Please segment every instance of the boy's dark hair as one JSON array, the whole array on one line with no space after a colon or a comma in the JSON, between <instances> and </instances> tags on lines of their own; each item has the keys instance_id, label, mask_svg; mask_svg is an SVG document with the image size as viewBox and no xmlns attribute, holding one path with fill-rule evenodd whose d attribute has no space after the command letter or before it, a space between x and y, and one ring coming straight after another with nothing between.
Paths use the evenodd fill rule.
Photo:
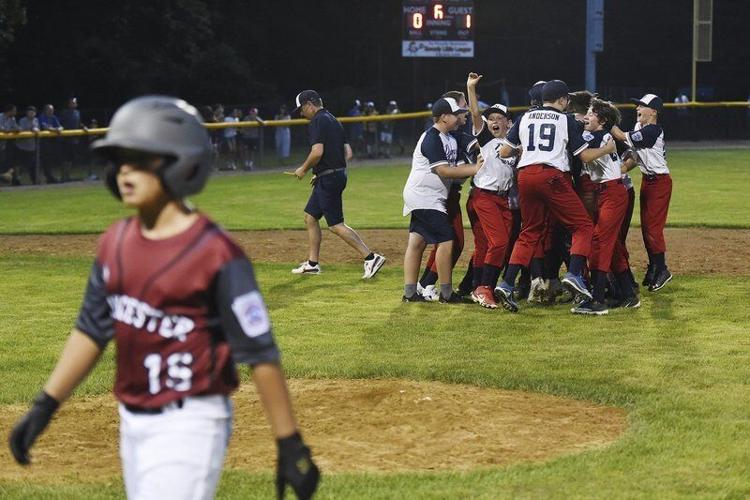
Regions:
<instances>
[{"instance_id":1,"label":"boy's dark hair","mask_svg":"<svg viewBox=\"0 0 750 500\"><path fill-rule=\"evenodd\" d=\"M619 125L621 121L621 113L611 102L602 100L597 98L592 98L590 105L593 114L595 114L606 129L610 129L613 125Z\"/></svg>"},{"instance_id":2,"label":"boy's dark hair","mask_svg":"<svg viewBox=\"0 0 750 500\"><path fill-rule=\"evenodd\" d=\"M568 106L569 111L580 114L586 114L591 105L592 99L596 98L598 95L587 90L581 90L569 94L570 100Z\"/></svg>"},{"instance_id":3,"label":"boy's dark hair","mask_svg":"<svg viewBox=\"0 0 750 500\"><path fill-rule=\"evenodd\" d=\"M458 102L462 99L466 99L464 92L452 90L454 91L449 91L445 93L440 97L445 98L452 98Z\"/></svg>"}]
</instances>

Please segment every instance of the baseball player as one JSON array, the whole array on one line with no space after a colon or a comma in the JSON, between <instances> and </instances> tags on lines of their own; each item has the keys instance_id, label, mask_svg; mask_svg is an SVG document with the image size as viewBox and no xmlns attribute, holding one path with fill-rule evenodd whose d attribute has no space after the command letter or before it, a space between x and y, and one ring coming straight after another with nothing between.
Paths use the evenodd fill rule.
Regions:
<instances>
[{"instance_id":1,"label":"baseball player","mask_svg":"<svg viewBox=\"0 0 750 500\"><path fill-rule=\"evenodd\" d=\"M404 302L422 302L426 300L417 290L417 278L423 253L427 244L436 244L436 263L440 288L438 301L446 303L462 303L462 298L452 291L452 253L454 230L449 219L446 204L452 179L466 178L475 175L481 167L481 163L465 165L465 160L459 153L457 140L449 133L459 126L459 114L465 114L468 110L459 106L454 98L439 98L432 107L434 126L422 134L414 150L411 171L403 191L404 203L403 216L411 215L408 243L404 258Z\"/></svg>"},{"instance_id":2,"label":"baseball player","mask_svg":"<svg viewBox=\"0 0 750 500\"><path fill-rule=\"evenodd\" d=\"M495 104L480 113L476 93L476 86L482 76L472 72L467 77L467 93L472 119L474 134L477 138L484 164L483 168L474 176L467 208L474 236L475 249L471 259L475 269L481 269L478 285L471 294L472 300L487 308L497 308L493 290L497 284L507 251L513 220L508 198L514 179L514 159L503 159L498 156L497 151L501 140L507 133L510 122L507 107L501 104Z\"/></svg>"},{"instance_id":3,"label":"baseball player","mask_svg":"<svg viewBox=\"0 0 750 500\"><path fill-rule=\"evenodd\" d=\"M293 172L300 181L309 169L313 169L312 192L304 210L309 242L308 259L292 270L292 274L320 274L319 258L322 235L319 221L321 217L325 217L329 229L359 253L364 259L364 269L363 280L374 277L386 261L385 257L371 251L356 232L344 222L342 195L347 183L346 162L352 158L352 150L346 139L343 126L324 106L320 96L315 90L306 90L299 93L296 98L296 107L292 114L300 114L310 121L308 128L311 150L303 164Z\"/></svg>"},{"instance_id":4,"label":"baseball player","mask_svg":"<svg viewBox=\"0 0 750 500\"><path fill-rule=\"evenodd\" d=\"M111 339L117 344L115 394L119 402L120 428L120 453L128 499L206 499L214 496L231 431L232 407L228 395L239 385L235 362L251 365L253 378L278 444L277 490L280 497L289 483L300 498L311 498L319 479L319 472L297 429L266 306L258 289L251 264L240 248L211 219L189 207L184 197L200 192L211 170L212 149L209 137L195 108L180 99L150 95L129 101L115 113L106 137L93 143L93 149L112 163L106 186L128 207L136 209L138 215L116 222L101 236L78 319L55 368L32 407L14 427L9 438L13 455L20 464L30 464L29 450L56 411L93 368Z\"/></svg>"},{"instance_id":5,"label":"baseball player","mask_svg":"<svg viewBox=\"0 0 750 500\"><path fill-rule=\"evenodd\" d=\"M587 162L583 165L582 174L595 184L597 205L596 218L589 261L593 286L593 300L587 300L571 309L574 314L605 315L608 311L605 301L605 289L607 285L607 275L611 270L617 275L626 274L628 269L627 257L623 255L619 234L626 213L628 194L622 180L620 156L615 151L592 162ZM599 147L613 141L607 130L620 121L620 113L611 103L594 98L585 117L585 130L583 137L591 147ZM628 307L637 307L641 304L637 300ZM626 294L629 298L634 296L632 289Z\"/></svg>"},{"instance_id":6,"label":"baseball player","mask_svg":"<svg viewBox=\"0 0 750 500\"><path fill-rule=\"evenodd\" d=\"M649 258L649 262L643 284L650 291L657 291L664 287L673 277L667 267L665 257L666 247L664 232L672 189L672 181L666 161L665 138L663 128L658 122L658 117L663 108L662 99L654 94L646 94L640 99L631 99L637 106L637 122L633 131L624 132L617 126L613 127L611 133L614 138L626 142L634 151L637 163L643 175L640 194L641 228L644 242Z\"/></svg>"},{"instance_id":7,"label":"baseball player","mask_svg":"<svg viewBox=\"0 0 750 500\"><path fill-rule=\"evenodd\" d=\"M452 268L456 264L463 250L465 241L460 201L461 191L465 178L452 180L446 204L449 219L453 228L454 234L452 257ZM477 141L471 132L472 126L468 117L468 113L458 114L458 124L456 129L451 131L450 135L454 137L458 145L459 157L462 162L472 163L472 152L477 146ZM436 247L432 247L424 271L418 283L418 292L430 301L436 301L439 297L439 291L435 288L438 278L436 259ZM467 109L467 102L464 93L460 91L447 91L440 98L453 98L461 109Z\"/></svg>"},{"instance_id":8,"label":"baseball player","mask_svg":"<svg viewBox=\"0 0 750 500\"><path fill-rule=\"evenodd\" d=\"M568 155L579 156L582 161L589 162L615 151L614 140L599 148L592 148L582 139L580 126L573 117L564 113L569 99L569 90L566 84L558 79L546 83L543 88L544 107L526 113L513 126L504 141L500 151L500 157L506 158L516 155L518 149L523 148L518 165L518 182L523 225L521 233L513 249L505 278L495 289L500 298L510 310L517 307L513 295L513 284L521 268L528 266L544 231L546 218L551 214L569 230L573 236L569 269L562 281L564 286L587 297L592 298L582 277L583 267L589 254L593 227L591 220L573 189L569 173L570 169Z\"/></svg>"}]
</instances>

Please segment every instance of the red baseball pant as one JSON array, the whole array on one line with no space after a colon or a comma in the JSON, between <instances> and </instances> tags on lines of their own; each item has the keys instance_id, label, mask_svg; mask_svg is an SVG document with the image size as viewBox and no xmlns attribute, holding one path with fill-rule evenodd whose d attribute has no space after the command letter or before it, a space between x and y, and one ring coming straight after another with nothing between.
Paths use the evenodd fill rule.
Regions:
<instances>
[{"instance_id":1,"label":"red baseball pant","mask_svg":"<svg viewBox=\"0 0 750 500\"><path fill-rule=\"evenodd\" d=\"M627 258L624 259L624 269L622 251L623 247L620 241L619 236L622 224L627 208L628 193L621 180L617 179L599 184L598 189L598 219L594 228L589 266L591 270L601 271L607 273L611 271L620 272L627 270ZM618 257L613 261L614 254ZM617 266L612 266L614 261Z\"/></svg>"},{"instance_id":2,"label":"red baseball pant","mask_svg":"<svg viewBox=\"0 0 750 500\"><path fill-rule=\"evenodd\" d=\"M640 198L640 206L641 228L645 247L649 254L658 254L665 253L666 247L664 236L664 229L667 218L672 189L672 180L669 174L651 176L643 176L641 185Z\"/></svg>"},{"instance_id":3,"label":"red baseball pant","mask_svg":"<svg viewBox=\"0 0 750 500\"><path fill-rule=\"evenodd\" d=\"M475 246L471 262L476 266L491 265L499 268L503 266L509 242L513 221L513 217L506 197L501 196L474 188L470 200L471 211L470 216Z\"/></svg>"},{"instance_id":4,"label":"red baseball pant","mask_svg":"<svg viewBox=\"0 0 750 500\"><path fill-rule=\"evenodd\" d=\"M545 224L548 214L553 216L572 233L572 241L571 254L587 257L590 253L593 230L593 224L580 199L574 191L570 176L553 167L535 164L522 168L518 175L519 194L522 219L522 229L518 240L514 246L509 264L528 266L539 242L545 231Z\"/></svg>"},{"instance_id":5,"label":"red baseball pant","mask_svg":"<svg viewBox=\"0 0 750 500\"><path fill-rule=\"evenodd\" d=\"M450 188L446 203L446 208L448 217L454 230L454 236L452 254L452 266L455 266L462 252L464 245L464 232L461 208L460 205L460 189ZM437 247L433 246L428 258L426 265L427 268L436 273L437 273L437 267L435 261Z\"/></svg>"}]
</instances>

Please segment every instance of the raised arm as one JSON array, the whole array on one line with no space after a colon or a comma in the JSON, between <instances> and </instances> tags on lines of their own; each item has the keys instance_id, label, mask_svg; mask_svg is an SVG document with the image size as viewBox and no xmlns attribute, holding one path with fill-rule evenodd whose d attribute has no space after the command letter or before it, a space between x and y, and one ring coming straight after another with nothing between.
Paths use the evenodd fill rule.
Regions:
<instances>
[{"instance_id":1,"label":"raised arm","mask_svg":"<svg viewBox=\"0 0 750 500\"><path fill-rule=\"evenodd\" d=\"M478 101L476 95L476 85L483 76L476 73L472 72L468 74L467 83L467 98L472 118L473 130L474 135L478 135L481 131L483 124L482 116L479 109Z\"/></svg>"},{"instance_id":2,"label":"raised arm","mask_svg":"<svg viewBox=\"0 0 750 500\"><path fill-rule=\"evenodd\" d=\"M609 140L605 145L599 148L587 148L580 152L578 156L580 160L586 163L590 163L603 156L612 153L616 151L616 146L614 140Z\"/></svg>"}]
</instances>

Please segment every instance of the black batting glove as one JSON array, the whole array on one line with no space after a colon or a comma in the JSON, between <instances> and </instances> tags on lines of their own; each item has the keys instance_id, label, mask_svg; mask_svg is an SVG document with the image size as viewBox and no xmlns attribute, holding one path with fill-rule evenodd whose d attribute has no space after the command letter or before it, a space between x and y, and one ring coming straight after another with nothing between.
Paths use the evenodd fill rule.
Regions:
<instances>
[{"instance_id":1,"label":"black batting glove","mask_svg":"<svg viewBox=\"0 0 750 500\"><path fill-rule=\"evenodd\" d=\"M12 430L9 437L9 443L11 451L16 461L22 465L26 465L30 464L29 450L36 440L38 436L42 433L49 423L53 415L59 406L59 402L47 394L43 390L35 399L31 408L18 422Z\"/></svg>"},{"instance_id":2,"label":"black batting glove","mask_svg":"<svg viewBox=\"0 0 750 500\"><path fill-rule=\"evenodd\" d=\"M312 498L320 478L320 473L318 468L312 460L310 450L302 440L301 435L297 432L291 436L277 440L278 454L276 483L278 499L284 499L286 485L290 485L299 499L304 500Z\"/></svg>"}]
</instances>

